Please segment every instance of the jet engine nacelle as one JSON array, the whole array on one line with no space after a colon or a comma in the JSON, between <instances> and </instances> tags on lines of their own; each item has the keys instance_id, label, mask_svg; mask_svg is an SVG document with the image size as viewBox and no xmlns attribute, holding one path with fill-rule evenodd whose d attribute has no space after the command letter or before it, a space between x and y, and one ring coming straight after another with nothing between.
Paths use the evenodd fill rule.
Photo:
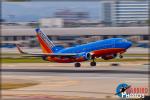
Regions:
<instances>
[{"instance_id":1,"label":"jet engine nacelle","mask_svg":"<svg viewBox=\"0 0 150 100\"><path fill-rule=\"evenodd\" d=\"M108 55L102 56L102 59L107 60L115 58L117 55L115 54L111 54L113 55Z\"/></svg>"},{"instance_id":2,"label":"jet engine nacelle","mask_svg":"<svg viewBox=\"0 0 150 100\"><path fill-rule=\"evenodd\" d=\"M83 52L85 53L80 53L76 56L79 58L82 57L87 60L88 60L92 59L92 55L89 53Z\"/></svg>"}]
</instances>

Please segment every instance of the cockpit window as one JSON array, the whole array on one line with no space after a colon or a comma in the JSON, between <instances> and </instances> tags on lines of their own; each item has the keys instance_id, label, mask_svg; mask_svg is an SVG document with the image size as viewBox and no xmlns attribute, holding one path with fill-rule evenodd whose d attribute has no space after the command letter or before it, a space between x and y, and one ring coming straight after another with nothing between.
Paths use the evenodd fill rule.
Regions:
<instances>
[{"instance_id":1,"label":"cockpit window","mask_svg":"<svg viewBox=\"0 0 150 100\"><path fill-rule=\"evenodd\" d=\"M127 42L127 40L125 39L121 40L124 42Z\"/></svg>"},{"instance_id":2,"label":"cockpit window","mask_svg":"<svg viewBox=\"0 0 150 100\"><path fill-rule=\"evenodd\" d=\"M121 39L120 42L127 42L127 40L125 39Z\"/></svg>"}]
</instances>

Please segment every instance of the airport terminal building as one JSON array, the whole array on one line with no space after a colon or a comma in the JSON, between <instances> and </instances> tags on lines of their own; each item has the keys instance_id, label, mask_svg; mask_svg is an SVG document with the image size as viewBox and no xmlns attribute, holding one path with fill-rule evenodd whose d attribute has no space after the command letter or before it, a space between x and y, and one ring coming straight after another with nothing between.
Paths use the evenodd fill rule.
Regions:
<instances>
[{"instance_id":1,"label":"airport terminal building","mask_svg":"<svg viewBox=\"0 0 150 100\"><path fill-rule=\"evenodd\" d=\"M105 39L113 37L124 37L129 38L127 37L133 38L131 37L136 37L137 41L142 40L148 40L149 38L148 27L96 27L98 28L90 27L92 28L87 27L85 28L42 28L41 30L48 35L49 38L55 42L53 43L60 44L66 46L68 46L80 44L85 43L102 39ZM16 43L25 44L29 46L35 47L39 45L37 44L36 40L36 37L35 28L15 28L17 29L11 28L2 28L2 32L1 37L0 37L3 43Z\"/></svg>"},{"instance_id":2,"label":"airport terminal building","mask_svg":"<svg viewBox=\"0 0 150 100\"><path fill-rule=\"evenodd\" d=\"M142 25L140 26L144 25L149 18L149 0L109 0L111 1L107 0L103 0L102 3L103 1L103 19L104 21L110 23L108 22L112 23L113 26L127 26L139 24Z\"/></svg>"}]
</instances>

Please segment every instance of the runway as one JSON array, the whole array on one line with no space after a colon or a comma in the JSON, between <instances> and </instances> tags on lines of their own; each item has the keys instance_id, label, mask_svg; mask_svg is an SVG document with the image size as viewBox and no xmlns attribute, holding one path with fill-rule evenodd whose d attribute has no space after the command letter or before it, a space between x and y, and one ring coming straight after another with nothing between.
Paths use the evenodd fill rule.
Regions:
<instances>
[{"instance_id":1,"label":"runway","mask_svg":"<svg viewBox=\"0 0 150 100\"><path fill-rule=\"evenodd\" d=\"M54 73L99 73L114 74L146 74L150 73L147 71L143 71L139 70L141 71L137 70L139 71L135 70L134 71L132 70L133 71L129 70L108 70L94 69L74 69L76 68L72 69L67 69L63 68L65 69L2 69L3 72L34 72L32 73L44 72L42 73L47 72L45 73L49 72L49 74Z\"/></svg>"},{"instance_id":2,"label":"runway","mask_svg":"<svg viewBox=\"0 0 150 100\"><path fill-rule=\"evenodd\" d=\"M3 90L2 92L4 99L5 100L13 100L12 98L13 98L20 100L27 100L25 99L32 100L36 99L39 100L50 100L51 97L57 97L57 99L61 100L62 96L68 98L78 98L78 99L82 97L86 98L88 98L84 100L99 100L100 98L107 99L113 99L120 98L113 94L115 94L115 90L118 84L122 83L126 83L131 85L133 86L148 87L148 66L146 65L142 65L133 67L133 66L129 67L117 66L90 67L86 67L86 63L83 68L65 67L61 67L54 64L51 64L52 67L40 66L37 67L27 66L24 65L24 67L16 66L6 67L6 66L2 68L2 77L4 81L11 80L20 81L31 81L38 82L39 84L35 86L9 90Z\"/></svg>"}]
</instances>

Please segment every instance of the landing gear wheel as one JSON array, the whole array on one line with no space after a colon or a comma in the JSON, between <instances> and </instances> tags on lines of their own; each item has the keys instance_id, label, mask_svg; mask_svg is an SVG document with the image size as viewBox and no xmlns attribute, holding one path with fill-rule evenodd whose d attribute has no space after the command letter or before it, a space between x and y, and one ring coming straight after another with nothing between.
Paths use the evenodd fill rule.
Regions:
<instances>
[{"instance_id":1,"label":"landing gear wheel","mask_svg":"<svg viewBox=\"0 0 150 100\"><path fill-rule=\"evenodd\" d=\"M75 67L80 67L81 65L81 64L77 62L76 64L75 62Z\"/></svg>"},{"instance_id":2,"label":"landing gear wheel","mask_svg":"<svg viewBox=\"0 0 150 100\"><path fill-rule=\"evenodd\" d=\"M118 57L123 58L123 56L121 55Z\"/></svg>"},{"instance_id":3,"label":"landing gear wheel","mask_svg":"<svg viewBox=\"0 0 150 100\"><path fill-rule=\"evenodd\" d=\"M92 66L96 66L96 62L91 62L90 65Z\"/></svg>"}]
</instances>

